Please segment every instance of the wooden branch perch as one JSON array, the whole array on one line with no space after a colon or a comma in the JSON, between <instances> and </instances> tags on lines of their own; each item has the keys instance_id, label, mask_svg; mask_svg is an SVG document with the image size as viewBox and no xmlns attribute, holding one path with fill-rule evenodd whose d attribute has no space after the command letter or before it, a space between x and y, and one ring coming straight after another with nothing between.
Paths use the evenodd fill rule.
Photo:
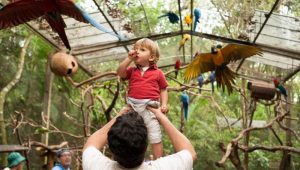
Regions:
<instances>
[{"instance_id":1,"label":"wooden branch perch","mask_svg":"<svg viewBox=\"0 0 300 170\"><path fill-rule=\"evenodd\" d=\"M252 152L256 150L263 150L271 152L281 151L285 151L295 153L300 154L300 149L294 148L295 147L285 146L278 146L270 147L266 146L256 145L257 146L249 147L239 146L239 150L240 149L245 152Z\"/></svg>"},{"instance_id":2,"label":"wooden branch perch","mask_svg":"<svg viewBox=\"0 0 300 170\"><path fill-rule=\"evenodd\" d=\"M71 84L77 88L82 86L83 85L98 79L108 76L117 76L116 72L106 72L108 73L99 74L92 77L79 83L72 81L74 80L70 77L69 76L65 77Z\"/></svg>"},{"instance_id":3,"label":"wooden branch perch","mask_svg":"<svg viewBox=\"0 0 300 170\"><path fill-rule=\"evenodd\" d=\"M60 149L69 144L67 143L69 142L65 141L63 142L58 145L54 145L48 146L43 143L35 141L29 141L29 146L31 147L33 146L38 147L42 147L43 149L51 151Z\"/></svg>"},{"instance_id":4,"label":"wooden branch perch","mask_svg":"<svg viewBox=\"0 0 300 170\"><path fill-rule=\"evenodd\" d=\"M225 153L220 161L216 162L216 166L217 165L221 167L224 166L225 161L227 160L231 152L233 147L238 147L238 143L241 138L247 133L251 131L265 129L272 127L272 126L277 120L281 120L290 112L285 112L287 113L277 115L274 119L273 119L266 125L262 127L252 127L242 130L238 136L234 139L227 145L227 148Z\"/></svg>"}]
</instances>

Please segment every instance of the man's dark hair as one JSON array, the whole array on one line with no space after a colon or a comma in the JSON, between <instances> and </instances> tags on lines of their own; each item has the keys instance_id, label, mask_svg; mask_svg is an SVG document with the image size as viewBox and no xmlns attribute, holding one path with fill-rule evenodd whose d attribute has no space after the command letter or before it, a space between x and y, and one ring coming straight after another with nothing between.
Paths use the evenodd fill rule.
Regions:
<instances>
[{"instance_id":1,"label":"man's dark hair","mask_svg":"<svg viewBox=\"0 0 300 170\"><path fill-rule=\"evenodd\" d=\"M114 159L121 165L126 168L133 168L141 165L144 160L145 153L147 146L148 142L147 135L147 129L145 125L142 117L133 111L129 111L129 112L117 118L115 123L113 124L108 133L108 144L110 149L114 156Z\"/></svg>"}]
</instances>

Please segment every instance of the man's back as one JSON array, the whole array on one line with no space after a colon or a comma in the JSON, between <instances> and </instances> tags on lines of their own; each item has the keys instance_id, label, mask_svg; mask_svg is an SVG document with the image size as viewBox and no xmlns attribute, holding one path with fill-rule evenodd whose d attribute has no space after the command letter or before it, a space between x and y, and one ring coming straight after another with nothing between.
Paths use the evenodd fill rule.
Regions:
<instances>
[{"instance_id":1,"label":"man's back","mask_svg":"<svg viewBox=\"0 0 300 170\"><path fill-rule=\"evenodd\" d=\"M143 163L139 166L135 168L130 169L133 170L191 170L192 168L193 162L191 154L186 150L184 150L177 153L164 157L158 159L154 161L146 162L148 163ZM83 156L83 169L86 170L103 170L101 169L110 170L122 170L127 169L123 167L117 162L112 160L105 156L98 150L94 147L89 147L84 151Z\"/></svg>"}]
</instances>

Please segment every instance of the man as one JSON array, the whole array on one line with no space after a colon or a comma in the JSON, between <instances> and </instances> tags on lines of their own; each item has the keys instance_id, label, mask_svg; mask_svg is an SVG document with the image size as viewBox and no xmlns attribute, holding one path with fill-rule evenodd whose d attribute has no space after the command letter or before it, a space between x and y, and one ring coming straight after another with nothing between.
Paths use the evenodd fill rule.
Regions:
<instances>
[{"instance_id":1,"label":"man","mask_svg":"<svg viewBox=\"0 0 300 170\"><path fill-rule=\"evenodd\" d=\"M71 154L70 150L65 148L66 149L61 149L57 151L57 155L58 161L52 169L53 170L70 170L71 160Z\"/></svg>"},{"instance_id":2,"label":"man","mask_svg":"<svg viewBox=\"0 0 300 170\"><path fill-rule=\"evenodd\" d=\"M8 165L8 167L3 170L22 170L23 168L23 161L25 161L25 157L23 157L20 153L16 152L12 152L8 155L7 159Z\"/></svg>"},{"instance_id":3,"label":"man","mask_svg":"<svg viewBox=\"0 0 300 170\"><path fill-rule=\"evenodd\" d=\"M171 170L191 170L193 166L193 162L196 158L196 153L191 143L183 134L179 132L163 113L162 113L160 109L149 108L148 109L154 113L157 119L165 130L166 133L170 139L175 149L176 153L168 156L162 157L154 161L147 163L144 162L145 153L147 148L147 129L143 121L142 117L133 111L123 110L114 118L108 123L89 137L83 149L83 170L98 170L102 169L109 170L135 169L138 170L149 169L156 170L154 169ZM113 156L116 161L114 161L103 155L99 150L103 148L107 142L110 149L113 154Z\"/></svg>"}]
</instances>

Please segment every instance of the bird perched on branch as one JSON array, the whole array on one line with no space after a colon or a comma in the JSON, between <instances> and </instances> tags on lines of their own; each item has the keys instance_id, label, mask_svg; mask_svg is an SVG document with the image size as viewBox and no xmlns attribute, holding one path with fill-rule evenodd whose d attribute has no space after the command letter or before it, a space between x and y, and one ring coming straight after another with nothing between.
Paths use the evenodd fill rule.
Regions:
<instances>
[{"instance_id":1,"label":"bird perched on branch","mask_svg":"<svg viewBox=\"0 0 300 170\"><path fill-rule=\"evenodd\" d=\"M15 0L0 9L0 29L3 29L19 25L38 18L43 16L49 24L53 31L57 32L60 38L68 49L71 49L70 45L68 40L64 29L66 25L61 15L66 15L75 19L82 22L90 23L94 26L100 30L104 32L109 32L107 29L92 19L87 13L83 11L79 5L75 4L73 0ZM120 36L110 33L113 35L120 39Z\"/></svg>"},{"instance_id":2,"label":"bird perched on branch","mask_svg":"<svg viewBox=\"0 0 300 170\"><path fill-rule=\"evenodd\" d=\"M210 81L212 89L212 93L214 93L214 89L215 75L215 71L212 71L209 77L210 79Z\"/></svg>"},{"instance_id":3,"label":"bird perched on branch","mask_svg":"<svg viewBox=\"0 0 300 170\"><path fill-rule=\"evenodd\" d=\"M171 12L168 12L165 14L158 17L158 18L167 17L168 17L169 21L173 24L178 23L179 19L178 15L173 12L169 11Z\"/></svg>"},{"instance_id":4,"label":"bird perched on branch","mask_svg":"<svg viewBox=\"0 0 300 170\"><path fill-rule=\"evenodd\" d=\"M226 87L229 94L233 92L232 84L235 84L234 80L235 76L234 72L228 68L227 64L246 58L256 55L262 55L262 49L257 47L248 45L232 44L228 44L226 47L222 48L219 45L218 48L212 48L212 53L200 53L188 66L185 71L184 76L185 80L190 80L196 77L200 74L210 71L215 71L215 78L217 83L217 87L221 87L224 92Z\"/></svg>"},{"instance_id":5,"label":"bird perched on branch","mask_svg":"<svg viewBox=\"0 0 300 170\"><path fill-rule=\"evenodd\" d=\"M194 22L193 31L195 31L198 23L200 23L201 13L200 9L196 8L194 10Z\"/></svg>"},{"instance_id":6,"label":"bird perched on branch","mask_svg":"<svg viewBox=\"0 0 300 170\"><path fill-rule=\"evenodd\" d=\"M38 127L37 129L36 127L34 134L43 134L51 131L45 127Z\"/></svg>"},{"instance_id":7,"label":"bird perched on branch","mask_svg":"<svg viewBox=\"0 0 300 170\"><path fill-rule=\"evenodd\" d=\"M197 79L198 80L199 92L200 93L201 93L201 89L204 84L204 79L202 75L203 74L200 74Z\"/></svg>"},{"instance_id":8,"label":"bird perched on branch","mask_svg":"<svg viewBox=\"0 0 300 170\"><path fill-rule=\"evenodd\" d=\"M181 95L181 100L184 113L184 117L186 121L188 117L188 111L189 101L189 97L187 93L185 92L187 91L183 91Z\"/></svg>"},{"instance_id":9,"label":"bird perched on branch","mask_svg":"<svg viewBox=\"0 0 300 170\"><path fill-rule=\"evenodd\" d=\"M186 24L189 26L192 24L192 19L190 14L186 15L184 19Z\"/></svg>"},{"instance_id":10,"label":"bird perched on branch","mask_svg":"<svg viewBox=\"0 0 300 170\"><path fill-rule=\"evenodd\" d=\"M275 79L274 77L273 82L276 88L285 98L286 100L287 98L287 91L283 85L282 85L276 77Z\"/></svg>"},{"instance_id":11,"label":"bird perched on branch","mask_svg":"<svg viewBox=\"0 0 300 170\"><path fill-rule=\"evenodd\" d=\"M175 79L177 79L178 74L181 64L180 59L177 59L175 63L175 67L174 65L175 71Z\"/></svg>"},{"instance_id":12,"label":"bird perched on branch","mask_svg":"<svg viewBox=\"0 0 300 170\"><path fill-rule=\"evenodd\" d=\"M180 50L191 37L189 34L184 34L182 39L181 40L179 44L180 44L178 51L179 50L180 52Z\"/></svg>"}]
</instances>

